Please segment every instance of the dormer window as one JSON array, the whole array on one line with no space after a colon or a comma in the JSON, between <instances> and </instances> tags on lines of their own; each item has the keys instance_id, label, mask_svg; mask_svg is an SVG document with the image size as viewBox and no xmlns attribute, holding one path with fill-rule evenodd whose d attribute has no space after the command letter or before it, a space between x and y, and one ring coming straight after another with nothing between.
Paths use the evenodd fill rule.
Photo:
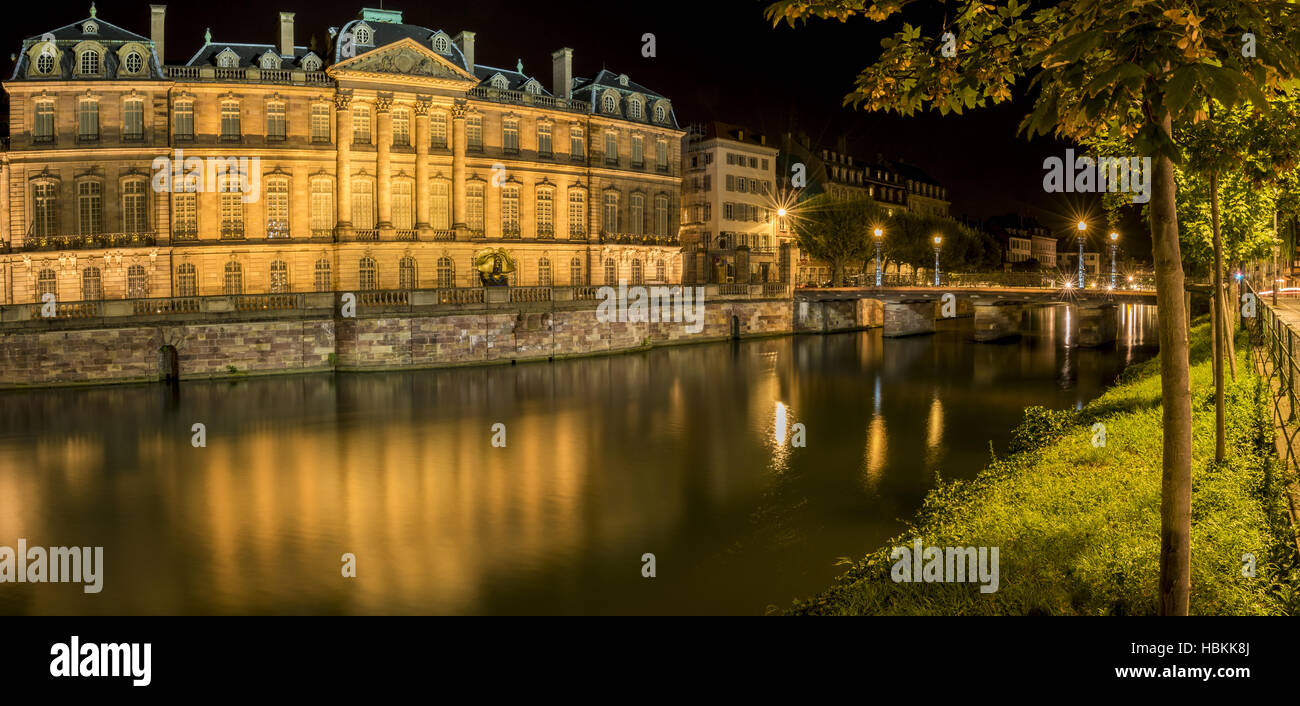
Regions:
<instances>
[{"instance_id":1,"label":"dormer window","mask_svg":"<svg viewBox=\"0 0 1300 706\"><path fill-rule=\"evenodd\" d=\"M540 85L534 80L530 80L525 87L525 92L534 95L540 95L541 91Z\"/></svg>"},{"instance_id":2,"label":"dormer window","mask_svg":"<svg viewBox=\"0 0 1300 706\"><path fill-rule=\"evenodd\" d=\"M373 32L368 26L361 24L356 27L354 34L357 45L373 45Z\"/></svg>"},{"instance_id":3,"label":"dormer window","mask_svg":"<svg viewBox=\"0 0 1300 706\"><path fill-rule=\"evenodd\" d=\"M140 53L134 51L127 54L125 58L124 65L128 74L136 74L140 73L143 67L143 59Z\"/></svg>"},{"instance_id":4,"label":"dormer window","mask_svg":"<svg viewBox=\"0 0 1300 706\"><path fill-rule=\"evenodd\" d=\"M613 114L617 112L617 101L613 94L606 94L603 99L603 111L608 114Z\"/></svg>"},{"instance_id":5,"label":"dormer window","mask_svg":"<svg viewBox=\"0 0 1300 706\"><path fill-rule=\"evenodd\" d=\"M98 35L99 27L97 23L93 21L88 21L82 24L82 33L88 35Z\"/></svg>"},{"instance_id":6,"label":"dormer window","mask_svg":"<svg viewBox=\"0 0 1300 706\"><path fill-rule=\"evenodd\" d=\"M666 122L666 111L663 105L655 106L654 117L655 122L662 123Z\"/></svg>"},{"instance_id":7,"label":"dormer window","mask_svg":"<svg viewBox=\"0 0 1300 706\"><path fill-rule=\"evenodd\" d=\"M310 55L302 60L302 66L305 71L319 71L321 64L320 59L313 55Z\"/></svg>"},{"instance_id":8,"label":"dormer window","mask_svg":"<svg viewBox=\"0 0 1300 706\"><path fill-rule=\"evenodd\" d=\"M231 49L226 49L218 56L217 65L222 68L236 68L238 65L238 57Z\"/></svg>"},{"instance_id":9,"label":"dormer window","mask_svg":"<svg viewBox=\"0 0 1300 706\"><path fill-rule=\"evenodd\" d=\"M37 72L41 74L50 74L53 72L55 63L53 55L43 52L38 57L36 63Z\"/></svg>"},{"instance_id":10,"label":"dormer window","mask_svg":"<svg viewBox=\"0 0 1300 706\"><path fill-rule=\"evenodd\" d=\"M280 58L272 52L268 52L260 58L260 69L272 70L280 68Z\"/></svg>"},{"instance_id":11,"label":"dormer window","mask_svg":"<svg viewBox=\"0 0 1300 706\"><path fill-rule=\"evenodd\" d=\"M508 83L504 77L497 75L491 81L491 86L497 89L504 90L508 88Z\"/></svg>"},{"instance_id":12,"label":"dormer window","mask_svg":"<svg viewBox=\"0 0 1300 706\"><path fill-rule=\"evenodd\" d=\"M450 42L446 36L440 34L433 40L433 49L440 54L450 54Z\"/></svg>"},{"instance_id":13,"label":"dormer window","mask_svg":"<svg viewBox=\"0 0 1300 706\"><path fill-rule=\"evenodd\" d=\"M630 118L639 120L642 116L642 105L640 101L633 99L628 102L628 113Z\"/></svg>"},{"instance_id":14,"label":"dormer window","mask_svg":"<svg viewBox=\"0 0 1300 706\"><path fill-rule=\"evenodd\" d=\"M629 85L629 79L627 75L623 74L618 77L618 81L620 85L625 87Z\"/></svg>"},{"instance_id":15,"label":"dormer window","mask_svg":"<svg viewBox=\"0 0 1300 706\"><path fill-rule=\"evenodd\" d=\"M79 66L80 68L79 73L86 75L96 75L100 73L100 55L98 51L93 49L89 49L81 52Z\"/></svg>"}]
</instances>

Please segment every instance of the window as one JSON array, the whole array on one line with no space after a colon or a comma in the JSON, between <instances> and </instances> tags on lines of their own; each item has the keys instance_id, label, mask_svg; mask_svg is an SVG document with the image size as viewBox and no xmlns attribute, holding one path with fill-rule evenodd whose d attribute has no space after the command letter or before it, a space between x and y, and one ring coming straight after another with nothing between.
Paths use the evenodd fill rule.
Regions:
<instances>
[{"instance_id":1,"label":"window","mask_svg":"<svg viewBox=\"0 0 1300 706\"><path fill-rule=\"evenodd\" d=\"M226 68L236 68L238 62L236 57L232 52L224 53L219 57L218 62L219 67Z\"/></svg>"},{"instance_id":2,"label":"window","mask_svg":"<svg viewBox=\"0 0 1300 706\"><path fill-rule=\"evenodd\" d=\"M188 240L197 238L198 228L196 183L194 178L189 178L183 184L180 189L172 194L172 217L173 237L180 240Z\"/></svg>"},{"instance_id":3,"label":"window","mask_svg":"<svg viewBox=\"0 0 1300 706\"><path fill-rule=\"evenodd\" d=\"M357 45L371 45L373 40L372 32L370 28L364 25L359 25L354 31L355 40Z\"/></svg>"},{"instance_id":4,"label":"window","mask_svg":"<svg viewBox=\"0 0 1300 706\"><path fill-rule=\"evenodd\" d=\"M503 120L503 148L506 154L518 154L519 150L519 135L518 120L513 118L507 118Z\"/></svg>"},{"instance_id":5,"label":"window","mask_svg":"<svg viewBox=\"0 0 1300 706\"><path fill-rule=\"evenodd\" d=\"M669 222L669 198L665 195L657 195L655 198L654 210L654 235L664 237L668 236Z\"/></svg>"},{"instance_id":6,"label":"window","mask_svg":"<svg viewBox=\"0 0 1300 706\"><path fill-rule=\"evenodd\" d=\"M239 295L243 293L242 267L238 262L227 262L224 268L223 293L226 295Z\"/></svg>"},{"instance_id":7,"label":"window","mask_svg":"<svg viewBox=\"0 0 1300 706\"><path fill-rule=\"evenodd\" d=\"M613 94L606 94L603 99L603 111L608 114L612 114L617 112L617 101Z\"/></svg>"},{"instance_id":8,"label":"window","mask_svg":"<svg viewBox=\"0 0 1300 706\"><path fill-rule=\"evenodd\" d=\"M570 237L583 237L586 233L587 212L586 207L586 192L580 189L573 188L569 189L569 211L568 216Z\"/></svg>"},{"instance_id":9,"label":"window","mask_svg":"<svg viewBox=\"0 0 1300 706\"><path fill-rule=\"evenodd\" d=\"M43 50L37 59L36 69L39 74L51 74L54 69L55 63L53 54Z\"/></svg>"},{"instance_id":10,"label":"window","mask_svg":"<svg viewBox=\"0 0 1300 706\"><path fill-rule=\"evenodd\" d=\"M664 260L658 260L656 263L656 280L659 282L666 282L666 266Z\"/></svg>"},{"instance_id":11,"label":"window","mask_svg":"<svg viewBox=\"0 0 1300 706\"><path fill-rule=\"evenodd\" d=\"M628 113L630 118L640 120L642 116L642 105L640 101L635 99L628 101Z\"/></svg>"},{"instance_id":12,"label":"window","mask_svg":"<svg viewBox=\"0 0 1300 706\"><path fill-rule=\"evenodd\" d=\"M430 125L431 147L446 149L448 145L448 133L447 114L443 111L433 111L430 116Z\"/></svg>"},{"instance_id":13,"label":"window","mask_svg":"<svg viewBox=\"0 0 1300 706\"><path fill-rule=\"evenodd\" d=\"M362 257L359 264L359 289L363 291L372 291L378 289L378 274L375 260L369 257Z\"/></svg>"},{"instance_id":14,"label":"window","mask_svg":"<svg viewBox=\"0 0 1300 706\"><path fill-rule=\"evenodd\" d=\"M143 265L132 265L128 268L127 281L127 298L134 299L149 298L149 284L147 271Z\"/></svg>"},{"instance_id":15,"label":"window","mask_svg":"<svg viewBox=\"0 0 1300 706\"><path fill-rule=\"evenodd\" d=\"M132 233L143 233L148 231L146 184L145 179L129 179L122 184L122 222L123 232Z\"/></svg>"},{"instance_id":16,"label":"window","mask_svg":"<svg viewBox=\"0 0 1300 706\"><path fill-rule=\"evenodd\" d=\"M221 105L221 139L236 140L240 138L242 134L241 129L239 104L235 101L223 101Z\"/></svg>"},{"instance_id":17,"label":"window","mask_svg":"<svg viewBox=\"0 0 1300 706\"><path fill-rule=\"evenodd\" d=\"M631 283L634 285L638 285L643 284L644 279L643 272L643 266L640 259L633 259L631 265Z\"/></svg>"},{"instance_id":18,"label":"window","mask_svg":"<svg viewBox=\"0 0 1300 706\"><path fill-rule=\"evenodd\" d=\"M49 100L37 101L34 108L33 135L33 142L38 143L52 143L54 139L54 102Z\"/></svg>"},{"instance_id":19,"label":"window","mask_svg":"<svg viewBox=\"0 0 1300 706\"><path fill-rule=\"evenodd\" d=\"M605 260L604 265L604 282L608 285L616 284L617 276L617 269L615 261L611 258Z\"/></svg>"},{"instance_id":20,"label":"window","mask_svg":"<svg viewBox=\"0 0 1300 706\"><path fill-rule=\"evenodd\" d=\"M173 132L177 138L186 139L193 139L194 133L194 107L193 100L178 100L174 105Z\"/></svg>"},{"instance_id":21,"label":"window","mask_svg":"<svg viewBox=\"0 0 1300 706\"><path fill-rule=\"evenodd\" d=\"M334 189L332 180L324 178L316 178L311 181L311 229L314 234L332 231L334 227Z\"/></svg>"},{"instance_id":22,"label":"window","mask_svg":"<svg viewBox=\"0 0 1300 706\"><path fill-rule=\"evenodd\" d=\"M94 234L102 232L102 188L100 183L96 181L83 181L78 184L78 211L79 233L85 235Z\"/></svg>"},{"instance_id":23,"label":"window","mask_svg":"<svg viewBox=\"0 0 1300 706\"><path fill-rule=\"evenodd\" d=\"M287 130L286 121L286 107L284 103L275 102L267 105L267 139L281 141L286 139Z\"/></svg>"},{"instance_id":24,"label":"window","mask_svg":"<svg viewBox=\"0 0 1300 706\"><path fill-rule=\"evenodd\" d=\"M275 294L286 293L290 291L288 276L288 272L287 263L281 260L275 260L270 263L270 274L269 289L270 293Z\"/></svg>"},{"instance_id":25,"label":"window","mask_svg":"<svg viewBox=\"0 0 1300 706\"><path fill-rule=\"evenodd\" d=\"M93 49L89 49L82 52L80 56L79 69L79 73L85 75L98 75L100 72L100 55L98 51Z\"/></svg>"},{"instance_id":26,"label":"window","mask_svg":"<svg viewBox=\"0 0 1300 706\"><path fill-rule=\"evenodd\" d=\"M538 187L536 194L536 227L538 237L552 237L554 234L553 211L554 190L549 187Z\"/></svg>"},{"instance_id":27,"label":"window","mask_svg":"<svg viewBox=\"0 0 1300 706\"><path fill-rule=\"evenodd\" d=\"M668 144L666 140L657 140L656 145L656 166L659 171L667 171L669 166L669 157Z\"/></svg>"},{"instance_id":28,"label":"window","mask_svg":"<svg viewBox=\"0 0 1300 706\"><path fill-rule=\"evenodd\" d=\"M359 178L352 181L351 207L352 211L352 225L359 230L371 230L375 228L376 221L374 191L374 183L368 179Z\"/></svg>"},{"instance_id":29,"label":"window","mask_svg":"<svg viewBox=\"0 0 1300 706\"><path fill-rule=\"evenodd\" d=\"M82 277L82 300L98 300L103 299L102 278L100 269L96 267L88 267L83 270Z\"/></svg>"},{"instance_id":30,"label":"window","mask_svg":"<svg viewBox=\"0 0 1300 706\"><path fill-rule=\"evenodd\" d=\"M501 213L502 231L505 236L518 236L520 232L520 190L518 185L512 184L505 184L501 189L501 196L502 200Z\"/></svg>"},{"instance_id":31,"label":"window","mask_svg":"<svg viewBox=\"0 0 1300 706\"><path fill-rule=\"evenodd\" d=\"M618 142L616 133L612 130L605 133L605 160L607 164L618 164Z\"/></svg>"},{"instance_id":32,"label":"window","mask_svg":"<svg viewBox=\"0 0 1300 706\"><path fill-rule=\"evenodd\" d=\"M327 292L332 291L331 265L328 259L320 259L316 261L314 268L314 288L316 292Z\"/></svg>"},{"instance_id":33,"label":"window","mask_svg":"<svg viewBox=\"0 0 1300 706\"><path fill-rule=\"evenodd\" d=\"M619 193L610 191L605 193L604 200L604 231L611 234L619 232Z\"/></svg>"},{"instance_id":34,"label":"window","mask_svg":"<svg viewBox=\"0 0 1300 706\"><path fill-rule=\"evenodd\" d=\"M330 105L322 103L317 103L312 106L310 122L311 132L311 138L313 142L322 143L326 143L330 142Z\"/></svg>"},{"instance_id":35,"label":"window","mask_svg":"<svg viewBox=\"0 0 1300 706\"><path fill-rule=\"evenodd\" d=\"M438 288L446 289L455 287L455 270L453 261L444 255L437 260L437 284Z\"/></svg>"},{"instance_id":36,"label":"window","mask_svg":"<svg viewBox=\"0 0 1300 706\"><path fill-rule=\"evenodd\" d=\"M406 290L417 289L417 273L416 262L414 258L410 256L404 256L399 263L399 288Z\"/></svg>"},{"instance_id":37,"label":"window","mask_svg":"<svg viewBox=\"0 0 1300 706\"><path fill-rule=\"evenodd\" d=\"M655 107L654 116L654 120L659 123L666 122L666 109L661 105Z\"/></svg>"},{"instance_id":38,"label":"window","mask_svg":"<svg viewBox=\"0 0 1300 706\"><path fill-rule=\"evenodd\" d=\"M271 52L269 52L260 57L260 68L267 70L275 70L280 68L280 59Z\"/></svg>"},{"instance_id":39,"label":"window","mask_svg":"<svg viewBox=\"0 0 1300 706\"><path fill-rule=\"evenodd\" d=\"M636 235L642 235L644 230L644 195L633 193L630 198L630 214L629 233Z\"/></svg>"},{"instance_id":40,"label":"window","mask_svg":"<svg viewBox=\"0 0 1300 706\"><path fill-rule=\"evenodd\" d=\"M289 182L287 178L279 177L274 177L267 180L266 195L266 225L267 237L271 239L290 237L290 227Z\"/></svg>"},{"instance_id":41,"label":"window","mask_svg":"<svg viewBox=\"0 0 1300 706\"><path fill-rule=\"evenodd\" d=\"M131 74L139 74L143 67L143 59L139 52L129 52L126 57L124 64L127 72Z\"/></svg>"},{"instance_id":42,"label":"window","mask_svg":"<svg viewBox=\"0 0 1300 706\"><path fill-rule=\"evenodd\" d=\"M231 239L242 239L244 235L244 210L243 195L239 188L239 176L224 176L221 181L219 197L221 224L220 234L222 238Z\"/></svg>"},{"instance_id":43,"label":"window","mask_svg":"<svg viewBox=\"0 0 1300 706\"><path fill-rule=\"evenodd\" d=\"M571 144L570 146L571 158L577 160L581 160L585 159L585 133L583 128L574 126L570 128L570 138Z\"/></svg>"},{"instance_id":44,"label":"window","mask_svg":"<svg viewBox=\"0 0 1300 706\"><path fill-rule=\"evenodd\" d=\"M508 87L508 83L504 77L497 75L491 81L492 87L499 90L506 90Z\"/></svg>"},{"instance_id":45,"label":"window","mask_svg":"<svg viewBox=\"0 0 1300 706\"><path fill-rule=\"evenodd\" d=\"M78 105L78 139L83 140L97 140L99 136L99 121L98 100L82 99Z\"/></svg>"},{"instance_id":46,"label":"window","mask_svg":"<svg viewBox=\"0 0 1300 706\"><path fill-rule=\"evenodd\" d=\"M415 207L413 197L413 184L410 180L400 179L393 182L392 187L392 221L394 229L403 230L410 230L414 228L414 213Z\"/></svg>"},{"instance_id":47,"label":"window","mask_svg":"<svg viewBox=\"0 0 1300 706\"><path fill-rule=\"evenodd\" d=\"M482 115L471 115L466 118L466 133L468 149L480 151L483 149Z\"/></svg>"},{"instance_id":48,"label":"window","mask_svg":"<svg viewBox=\"0 0 1300 706\"><path fill-rule=\"evenodd\" d=\"M484 203L485 199L483 182L467 184L466 190L467 210L466 219L469 229L476 233L484 232L485 214Z\"/></svg>"},{"instance_id":49,"label":"window","mask_svg":"<svg viewBox=\"0 0 1300 706\"><path fill-rule=\"evenodd\" d=\"M443 179L435 179L431 185L431 227L436 230L447 230L451 229L450 210L450 185L448 181Z\"/></svg>"},{"instance_id":50,"label":"window","mask_svg":"<svg viewBox=\"0 0 1300 706\"><path fill-rule=\"evenodd\" d=\"M56 185L51 182L38 182L33 185L33 201L32 234L36 236L57 235L57 216L58 210Z\"/></svg>"},{"instance_id":51,"label":"window","mask_svg":"<svg viewBox=\"0 0 1300 706\"><path fill-rule=\"evenodd\" d=\"M571 258L570 267L570 285L575 286L583 284L583 267L581 259L577 257Z\"/></svg>"},{"instance_id":52,"label":"window","mask_svg":"<svg viewBox=\"0 0 1300 706\"><path fill-rule=\"evenodd\" d=\"M189 297L197 296L197 278L195 266L187 263L179 265L177 269L176 280L176 296Z\"/></svg>"},{"instance_id":53,"label":"window","mask_svg":"<svg viewBox=\"0 0 1300 706\"><path fill-rule=\"evenodd\" d=\"M370 108L366 105L354 105L352 113L353 144L371 144L371 129Z\"/></svg>"},{"instance_id":54,"label":"window","mask_svg":"<svg viewBox=\"0 0 1300 706\"><path fill-rule=\"evenodd\" d=\"M634 135L632 138L632 163L635 168L644 165L644 138L640 135Z\"/></svg>"},{"instance_id":55,"label":"window","mask_svg":"<svg viewBox=\"0 0 1300 706\"><path fill-rule=\"evenodd\" d=\"M450 43L446 36L440 35L434 38L433 49L440 54L450 54Z\"/></svg>"},{"instance_id":56,"label":"window","mask_svg":"<svg viewBox=\"0 0 1300 706\"><path fill-rule=\"evenodd\" d=\"M54 270L47 268L41 270L38 275L37 282L37 299L39 300L43 298L45 294L53 294L57 299L57 278Z\"/></svg>"},{"instance_id":57,"label":"window","mask_svg":"<svg viewBox=\"0 0 1300 706\"><path fill-rule=\"evenodd\" d=\"M302 66L305 71L318 71L320 68L320 60L316 56L312 55L304 58L302 62Z\"/></svg>"},{"instance_id":58,"label":"window","mask_svg":"<svg viewBox=\"0 0 1300 706\"><path fill-rule=\"evenodd\" d=\"M392 111L392 124L393 146L398 147L411 147L410 130L410 111L404 108L400 108Z\"/></svg>"},{"instance_id":59,"label":"window","mask_svg":"<svg viewBox=\"0 0 1300 706\"><path fill-rule=\"evenodd\" d=\"M544 287L548 287L552 286L552 281L551 264L548 258L542 257L538 262L538 286Z\"/></svg>"},{"instance_id":60,"label":"window","mask_svg":"<svg viewBox=\"0 0 1300 706\"><path fill-rule=\"evenodd\" d=\"M537 127L538 149L538 153L540 157L549 158L553 155L552 130L552 125L548 122L540 122Z\"/></svg>"}]
</instances>

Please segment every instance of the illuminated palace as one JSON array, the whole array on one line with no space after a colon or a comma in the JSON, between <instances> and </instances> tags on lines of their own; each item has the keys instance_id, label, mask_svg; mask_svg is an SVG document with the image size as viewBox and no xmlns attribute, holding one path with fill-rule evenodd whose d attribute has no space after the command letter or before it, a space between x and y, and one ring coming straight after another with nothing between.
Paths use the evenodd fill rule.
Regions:
<instances>
[{"instance_id":1,"label":"illuminated palace","mask_svg":"<svg viewBox=\"0 0 1300 706\"><path fill-rule=\"evenodd\" d=\"M286 292L424 289L481 286L474 259L485 250L505 249L516 270L508 278L514 286L577 286L618 282L681 282L679 242L681 138L671 101L620 74L605 70L590 78L573 77L573 49L554 51L549 88L518 64L510 70L478 64L473 31L455 35L403 22L401 11L367 9L331 33L327 51L294 45L293 13L279 13L278 44L216 41L209 34L184 65L168 65L164 53L165 6L153 6L148 39L98 18L93 4L87 19L26 39L6 89L10 99L10 140L0 165L6 188L0 190L0 304L35 302L53 292L59 301Z\"/></svg>"}]
</instances>

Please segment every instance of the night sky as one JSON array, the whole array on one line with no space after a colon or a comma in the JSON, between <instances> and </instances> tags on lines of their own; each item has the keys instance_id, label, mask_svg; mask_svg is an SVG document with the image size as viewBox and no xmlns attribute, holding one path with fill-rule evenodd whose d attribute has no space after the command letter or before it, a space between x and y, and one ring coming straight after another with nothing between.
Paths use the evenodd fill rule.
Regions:
<instances>
[{"instance_id":1,"label":"night sky","mask_svg":"<svg viewBox=\"0 0 1300 706\"><path fill-rule=\"evenodd\" d=\"M1067 234L1077 213L1090 210L1101 230L1100 213L1092 199L1074 194L1046 194L1042 188L1044 157L1063 156L1067 143L1041 138L1031 141L1017 135L1017 124L1033 103L1028 99L959 116L929 113L906 118L841 107L857 73L877 56L880 38L896 29L896 24L878 25L859 19L844 23L818 20L795 29L771 26L763 17L766 0L697 0L683 3L529 2L518 0L477 0L438 3L388 0L385 7L404 10L404 21L456 34L465 28L477 32L477 63L511 68L522 58L525 71L551 88L550 52L565 45L575 48L575 75L588 76L606 66L672 98L681 124L714 120L744 124L776 136L794 124L830 148L840 134L848 136L850 152L863 157L899 158L923 167L948 188L954 216L988 217L1013 211L1037 217L1056 232ZM215 4L169 2L166 30L167 63L183 63L201 46L204 29L210 27L215 41L277 42L279 11L295 11L295 42L306 45L314 34L323 51L329 26L339 26L357 14L360 3L331 1L271 3L227 0ZM40 3L39 13L30 6L10 7L13 19L2 31L9 53L18 52L23 38L86 18L90 2L54 0ZM97 4L100 19L149 36L149 2L106 0ZM1121 228L1134 256L1149 257L1149 246L1138 222L1131 220ZM646 32L656 35L657 57L643 57L641 38ZM943 17L922 18L922 26L931 32Z\"/></svg>"}]
</instances>

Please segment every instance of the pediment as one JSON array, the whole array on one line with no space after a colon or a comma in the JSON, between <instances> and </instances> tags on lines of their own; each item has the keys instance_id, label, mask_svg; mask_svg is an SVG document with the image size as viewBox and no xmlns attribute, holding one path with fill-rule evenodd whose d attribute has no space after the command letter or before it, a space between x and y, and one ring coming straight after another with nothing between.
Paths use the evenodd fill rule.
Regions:
<instances>
[{"instance_id":1,"label":"pediment","mask_svg":"<svg viewBox=\"0 0 1300 706\"><path fill-rule=\"evenodd\" d=\"M404 38L396 42L388 44L334 65L328 71L331 75L344 74L376 76L397 76L479 83L477 78L430 49L410 38Z\"/></svg>"}]
</instances>

